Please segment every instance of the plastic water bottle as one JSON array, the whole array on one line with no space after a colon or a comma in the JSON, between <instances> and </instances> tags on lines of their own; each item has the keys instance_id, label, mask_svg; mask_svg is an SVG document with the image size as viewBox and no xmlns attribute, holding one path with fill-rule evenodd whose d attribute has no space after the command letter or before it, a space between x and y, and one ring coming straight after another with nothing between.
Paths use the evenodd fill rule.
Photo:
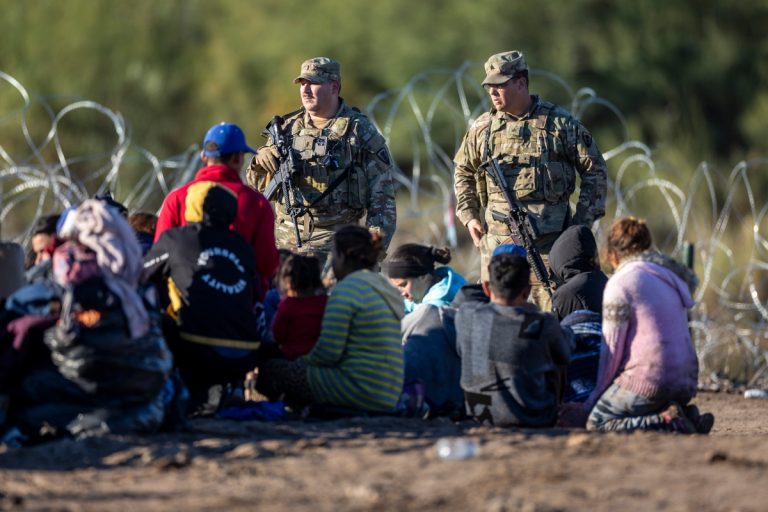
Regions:
<instances>
[{"instance_id":1,"label":"plastic water bottle","mask_svg":"<svg viewBox=\"0 0 768 512\"><path fill-rule=\"evenodd\" d=\"M768 398L768 390L762 389L749 389L744 392L744 398Z\"/></svg>"},{"instance_id":2,"label":"plastic water bottle","mask_svg":"<svg viewBox=\"0 0 768 512\"><path fill-rule=\"evenodd\" d=\"M472 458L478 454L479 450L478 444L475 440L463 437L445 437L438 440L435 445L435 450L439 458L445 460L460 460Z\"/></svg>"}]
</instances>

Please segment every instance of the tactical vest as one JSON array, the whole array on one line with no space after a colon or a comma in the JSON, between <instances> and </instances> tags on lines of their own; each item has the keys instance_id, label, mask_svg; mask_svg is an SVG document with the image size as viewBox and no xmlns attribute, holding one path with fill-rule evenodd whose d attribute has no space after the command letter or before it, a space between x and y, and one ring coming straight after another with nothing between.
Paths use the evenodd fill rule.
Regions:
<instances>
[{"instance_id":1,"label":"tactical vest","mask_svg":"<svg viewBox=\"0 0 768 512\"><path fill-rule=\"evenodd\" d=\"M291 120L291 140L298 172L293 182L299 189L306 205L314 204L311 210L316 226L328 225L360 218L367 203L367 181L361 165L361 145L366 141L358 141L355 135L357 119L347 116L340 116L331 121L325 128L320 129L304 125L302 117ZM323 199L316 200L346 172L346 176Z\"/></svg>"},{"instance_id":2,"label":"tactical vest","mask_svg":"<svg viewBox=\"0 0 768 512\"><path fill-rule=\"evenodd\" d=\"M560 231L564 228L569 216L568 199L575 189L576 173L572 155L576 155L576 123L557 123L563 116L554 104L539 100L534 116L518 120L492 116L483 136L482 159L494 158L505 177L511 193L533 217L541 233ZM489 210L508 211L508 206L499 188L486 180L478 184L481 194L483 186L487 187L487 202ZM496 234L504 234L508 232L505 225L489 220L489 228Z\"/></svg>"}]
</instances>

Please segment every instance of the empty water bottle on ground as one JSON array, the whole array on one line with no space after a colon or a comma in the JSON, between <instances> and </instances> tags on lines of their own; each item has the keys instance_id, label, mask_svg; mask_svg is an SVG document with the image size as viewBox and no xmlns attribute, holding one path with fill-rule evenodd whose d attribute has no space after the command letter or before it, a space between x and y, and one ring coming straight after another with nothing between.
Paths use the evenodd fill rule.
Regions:
<instances>
[{"instance_id":1,"label":"empty water bottle on ground","mask_svg":"<svg viewBox=\"0 0 768 512\"><path fill-rule=\"evenodd\" d=\"M747 389L744 393L744 398L768 398L768 390L764 389Z\"/></svg>"},{"instance_id":2,"label":"empty water bottle on ground","mask_svg":"<svg viewBox=\"0 0 768 512\"><path fill-rule=\"evenodd\" d=\"M446 437L438 440L435 445L435 450L439 458L446 460L459 460L473 458L479 453L479 445L475 440L463 437Z\"/></svg>"}]
</instances>

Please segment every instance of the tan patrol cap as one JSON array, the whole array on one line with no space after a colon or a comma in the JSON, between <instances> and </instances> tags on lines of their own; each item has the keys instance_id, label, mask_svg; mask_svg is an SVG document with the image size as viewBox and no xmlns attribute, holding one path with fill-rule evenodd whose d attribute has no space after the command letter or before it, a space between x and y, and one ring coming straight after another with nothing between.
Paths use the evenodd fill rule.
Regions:
<instances>
[{"instance_id":1,"label":"tan patrol cap","mask_svg":"<svg viewBox=\"0 0 768 512\"><path fill-rule=\"evenodd\" d=\"M481 85L499 85L511 79L516 74L523 71L527 71L528 67L523 57L523 53L514 49L513 51L504 52L493 55L485 62L484 67L486 76Z\"/></svg>"},{"instance_id":2,"label":"tan patrol cap","mask_svg":"<svg viewBox=\"0 0 768 512\"><path fill-rule=\"evenodd\" d=\"M301 74L294 79L294 83L298 83L301 79L305 79L313 83L320 84L332 81L340 81L340 66L338 62L332 59L325 57L318 57L304 61L301 66Z\"/></svg>"}]
</instances>

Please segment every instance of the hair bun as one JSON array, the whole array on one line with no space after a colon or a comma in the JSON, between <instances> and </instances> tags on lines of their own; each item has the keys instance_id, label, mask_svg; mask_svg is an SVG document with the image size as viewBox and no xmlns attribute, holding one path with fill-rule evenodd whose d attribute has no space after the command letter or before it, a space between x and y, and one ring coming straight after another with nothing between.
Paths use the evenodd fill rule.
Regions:
<instances>
[{"instance_id":1,"label":"hair bun","mask_svg":"<svg viewBox=\"0 0 768 512\"><path fill-rule=\"evenodd\" d=\"M429 251L431 259L436 262L443 264L448 264L451 260L451 250L447 247L439 248L431 246Z\"/></svg>"}]
</instances>

